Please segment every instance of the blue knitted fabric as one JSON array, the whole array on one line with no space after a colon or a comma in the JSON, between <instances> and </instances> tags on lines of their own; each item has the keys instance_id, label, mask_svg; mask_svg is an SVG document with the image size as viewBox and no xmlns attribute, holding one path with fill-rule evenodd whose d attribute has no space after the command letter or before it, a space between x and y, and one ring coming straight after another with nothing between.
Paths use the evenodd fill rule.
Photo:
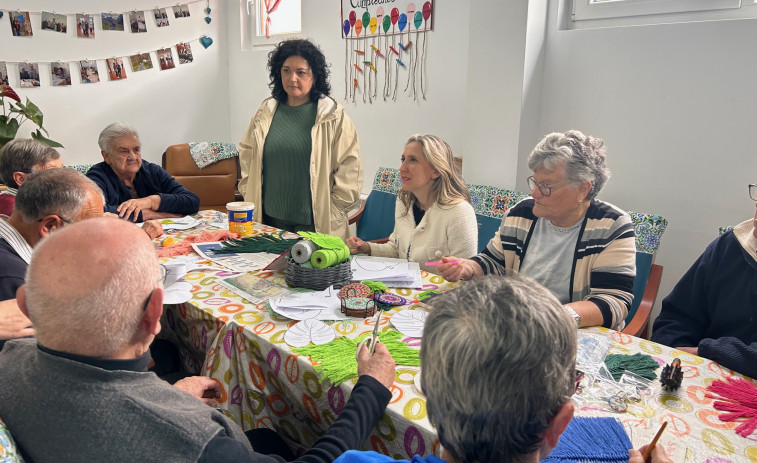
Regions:
<instances>
[{"instance_id":1,"label":"blue knitted fabric","mask_svg":"<svg viewBox=\"0 0 757 463\"><path fill-rule=\"evenodd\" d=\"M605 462L627 462L629 457L628 451L632 446L622 424L613 417L574 417L562 435L557 446L543 462L552 463L582 463Z\"/></svg>"}]
</instances>

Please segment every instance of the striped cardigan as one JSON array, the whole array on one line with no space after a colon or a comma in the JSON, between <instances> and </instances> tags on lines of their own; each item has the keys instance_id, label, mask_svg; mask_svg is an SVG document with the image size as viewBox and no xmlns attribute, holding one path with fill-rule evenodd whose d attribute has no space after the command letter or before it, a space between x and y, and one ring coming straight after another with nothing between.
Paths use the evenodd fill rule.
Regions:
<instances>
[{"instance_id":1,"label":"striped cardigan","mask_svg":"<svg viewBox=\"0 0 757 463\"><path fill-rule=\"evenodd\" d=\"M598 306L603 316L603 326L621 330L633 298L633 283L635 275L635 236L631 220L628 214L605 202L593 200L588 209L580 230L575 250L570 280L572 290L571 301L589 300ZM527 251L537 218L533 213L534 199L527 198L514 206L503 219L498 234L492 238L483 252L473 258L486 274L504 274L509 270L518 271L522 259Z\"/></svg>"}]
</instances>

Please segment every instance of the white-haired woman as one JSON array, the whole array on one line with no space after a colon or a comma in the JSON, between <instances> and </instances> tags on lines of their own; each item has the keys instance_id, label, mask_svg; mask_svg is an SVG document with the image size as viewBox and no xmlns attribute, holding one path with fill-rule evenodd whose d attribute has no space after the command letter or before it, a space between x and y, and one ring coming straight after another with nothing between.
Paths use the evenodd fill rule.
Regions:
<instances>
[{"instance_id":1,"label":"white-haired woman","mask_svg":"<svg viewBox=\"0 0 757 463\"><path fill-rule=\"evenodd\" d=\"M401 158L400 173L402 188L398 195L395 211L395 227L387 243L368 243L356 237L350 237L346 241L352 253L363 253L381 257L399 257L420 263L423 269L436 273L436 267L424 266L426 262L437 261L444 255L474 255L478 249L476 215L470 203L470 196L460 173L455 169L453 153L449 145L436 135L413 135L408 140Z\"/></svg>"},{"instance_id":2,"label":"white-haired woman","mask_svg":"<svg viewBox=\"0 0 757 463\"><path fill-rule=\"evenodd\" d=\"M105 211L116 214L123 218L137 222L168 217L178 217L199 212L200 197L184 187L159 165L143 160L141 154L141 142L135 128L124 122L117 122L107 126L100 134L98 142L104 160L89 169L86 175L94 181L104 192L106 200Z\"/></svg>"},{"instance_id":3,"label":"white-haired woman","mask_svg":"<svg viewBox=\"0 0 757 463\"><path fill-rule=\"evenodd\" d=\"M528 165L534 174L527 179L533 195L522 201L508 211L499 230L481 253L469 260L446 256L443 261L459 261L459 264L444 264L437 266L441 275L450 282L486 274L502 274L512 269L531 277L551 290L562 303L579 327L600 325L621 330L632 301L632 291L635 274L635 251L634 232L629 215L611 204L597 200L597 195L611 174L605 164L606 155L603 140L575 131L549 134L535 147L528 159Z\"/></svg>"}]
</instances>

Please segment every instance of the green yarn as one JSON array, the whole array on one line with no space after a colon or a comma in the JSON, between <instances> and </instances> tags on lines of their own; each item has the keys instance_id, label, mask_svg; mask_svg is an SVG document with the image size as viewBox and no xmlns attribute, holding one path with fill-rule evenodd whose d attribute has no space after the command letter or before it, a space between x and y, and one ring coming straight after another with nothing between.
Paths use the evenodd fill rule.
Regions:
<instances>
[{"instance_id":1,"label":"green yarn","mask_svg":"<svg viewBox=\"0 0 757 463\"><path fill-rule=\"evenodd\" d=\"M332 385L337 385L357 376L357 362L355 358L358 344L365 338L371 336L371 333L365 333L354 340L344 337L339 338L327 344L307 346L300 348L292 348L294 352L303 355L310 356L312 360L321 363L314 366L315 370L321 373L321 382L330 381ZM397 365L420 366L419 351L411 348L401 341L402 334L393 330L379 334L379 339L386 347Z\"/></svg>"},{"instance_id":2,"label":"green yarn","mask_svg":"<svg viewBox=\"0 0 757 463\"><path fill-rule=\"evenodd\" d=\"M371 289L372 293L376 293L385 292L389 289L388 288L383 282L379 282L375 281L366 280L361 282L363 284L367 286Z\"/></svg>"},{"instance_id":3,"label":"green yarn","mask_svg":"<svg viewBox=\"0 0 757 463\"><path fill-rule=\"evenodd\" d=\"M265 234L251 237L236 239L230 239L222 243L222 249L214 251L217 254L248 253L268 252L269 253L280 254L290 249L299 239L283 239L280 232L273 234Z\"/></svg>"},{"instance_id":4,"label":"green yarn","mask_svg":"<svg viewBox=\"0 0 757 463\"><path fill-rule=\"evenodd\" d=\"M637 353L632 355L618 354L608 354L605 359L605 364L615 380L618 381L625 370L630 371L647 379L653 380L657 378L655 371L659 368L659 364L650 356L642 353Z\"/></svg>"},{"instance_id":5,"label":"green yarn","mask_svg":"<svg viewBox=\"0 0 757 463\"><path fill-rule=\"evenodd\" d=\"M337 249L342 247L346 247L346 245L342 239L337 236L320 233L312 232L298 232L299 235L306 239L313 241L315 244L324 249Z\"/></svg>"}]
</instances>

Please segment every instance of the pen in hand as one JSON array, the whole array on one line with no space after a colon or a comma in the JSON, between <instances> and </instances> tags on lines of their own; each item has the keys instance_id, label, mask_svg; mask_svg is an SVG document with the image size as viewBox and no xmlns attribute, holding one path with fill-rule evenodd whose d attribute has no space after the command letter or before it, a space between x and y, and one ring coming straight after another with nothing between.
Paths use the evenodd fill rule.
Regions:
<instances>
[{"instance_id":1,"label":"pen in hand","mask_svg":"<svg viewBox=\"0 0 757 463\"><path fill-rule=\"evenodd\" d=\"M651 443L647 448L641 457L646 461L651 454L662 433L667 425L667 421L664 421Z\"/></svg>"}]
</instances>

